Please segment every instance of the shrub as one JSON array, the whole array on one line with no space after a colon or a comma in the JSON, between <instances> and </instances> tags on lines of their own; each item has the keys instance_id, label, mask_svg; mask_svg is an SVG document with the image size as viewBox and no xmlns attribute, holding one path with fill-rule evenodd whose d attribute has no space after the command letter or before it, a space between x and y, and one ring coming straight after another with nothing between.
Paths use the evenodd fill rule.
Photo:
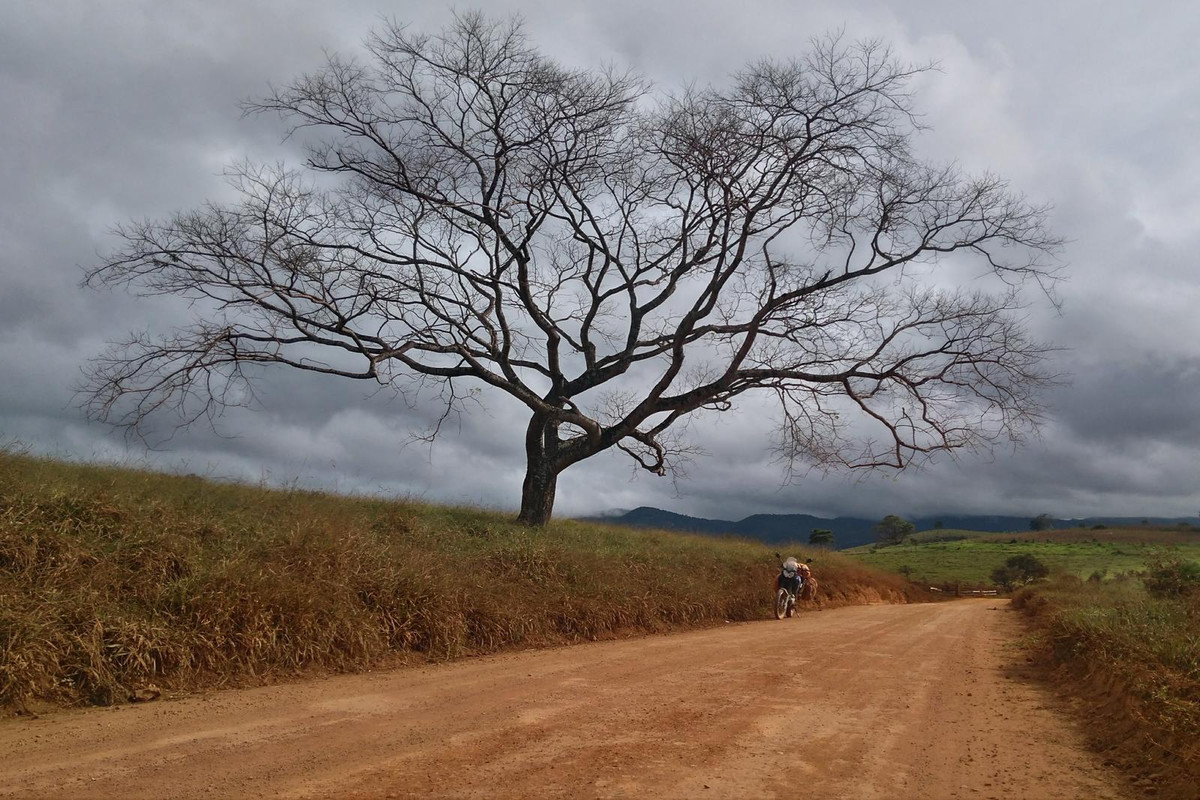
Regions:
<instances>
[{"instance_id":1,"label":"shrub","mask_svg":"<svg viewBox=\"0 0 1200 800\"><path fill-rule=\"evenodd\" d=\"M1148 592L1154 597L1179 597L1195 593L1200 589L1200 563L1184 560L1176 551L1158 550L1147 561L1146 567L1142 575L1143 582Z\"/></svg>"},{"instance_id":2,"label":"shrub","mask_svg":"<svg viewBox=\"0 0 1200 800\"><path fill-rule=\"evenodd\" d=\"M1049 573L1049 568L1032 554L1020 554L1011 557L1001 566L992 571L991 576L992 581L1007 590L1030 583L1035 580L1046 577Z\"/></svg>"}]
</instances>

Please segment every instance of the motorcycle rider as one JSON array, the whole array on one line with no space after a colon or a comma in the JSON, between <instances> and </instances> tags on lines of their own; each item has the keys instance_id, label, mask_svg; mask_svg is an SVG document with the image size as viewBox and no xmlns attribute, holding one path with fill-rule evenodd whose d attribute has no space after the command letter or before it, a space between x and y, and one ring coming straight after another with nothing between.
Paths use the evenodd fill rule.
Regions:
<instances>
[{"instance_id":1,"label":"motorcycle rider","mask_svg":"<svg viewBox=\"0 0 1200 800\"><path fill-rule=\"evenodd\" d=\"M804 571L808 571L808 565L798 563L796 558L790 556L782 563L781 573L779 580L779 584L780 588L785 588L795 595L799 595L803 581L802 575Z\"/></svg>"}]
</instances>

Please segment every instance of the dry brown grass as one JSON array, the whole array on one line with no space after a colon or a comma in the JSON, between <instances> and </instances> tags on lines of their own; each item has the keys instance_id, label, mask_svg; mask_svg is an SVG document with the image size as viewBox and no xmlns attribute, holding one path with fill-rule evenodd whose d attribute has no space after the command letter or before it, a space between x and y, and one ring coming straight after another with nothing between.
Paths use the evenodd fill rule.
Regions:
<instances>
[{"instance_id":1,"label":"dry brown grass","mask_svg":"<svg viewBox=\"0 0 1200 800\"><path fill-rule=\"evenodd\" d=\"M22 709L35 702L113 704L148 682L175 690L263 681L308 670L352 671L409 657L438 658L768 617L773 560L767 547L746 541L640 531L560 520L542 531L521 527L499 514L467 509L256 488L138 471L68 464L0 452L0 707ZM920 595L908 582L822 551L814 565L822 581L821 607L875 601L902 602Z\"/></svg>"}]
</instances>

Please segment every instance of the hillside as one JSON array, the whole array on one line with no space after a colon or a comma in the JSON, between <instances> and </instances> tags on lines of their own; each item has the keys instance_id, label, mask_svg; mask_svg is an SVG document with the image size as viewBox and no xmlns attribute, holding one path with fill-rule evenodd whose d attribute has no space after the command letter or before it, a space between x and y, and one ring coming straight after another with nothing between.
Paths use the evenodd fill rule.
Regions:
<instances>
[{"instance_id":1,"label":"hillside","mask_svg":"<svg viewBox=\"0 0 1200 800\"><path fill-rule=\"evenodd\" d=\"M518 526L508 516L472 509L257 488L147 472L63 463L0 452L0 707L23 708L32 703L116 703L147 683L171 690L267 681L308 670L354 671L411 659L432 659L766 618L775 566L771 551L761 543L653 532L563 520L539 530ZM823 607L881 601L902 602L920 595L911 583L834 554L816 553Z\"/></svg>"},{"instance_id":2,"label":"hillside","mask_svg":"<svg viewBox=\"0 0 1200 800\"><path fill-rule=\"evenodd\" d=\"M617 515L587 518L594 521L637 528L651 528L709 535L730 535L746 537L770 544L807 540L813 528L831 530L835 536L835 548L840 550L873 543L877 539L873 527L880 520L855 517L826 518L805 514L756 514L737 521L692 517L652 507L643 506ZM967 515L944 514L918 517L906 517L921 531L940 529L955 529L987 533L1024 532L1029 528L1031 516ZM1081 519L1055 519L1052 526L1057 529L1090 528L1095 525L1124 527L1142 524L1165 526L1197 522L1196 518L1089 517Z\"/></svg>"}]
</instances>

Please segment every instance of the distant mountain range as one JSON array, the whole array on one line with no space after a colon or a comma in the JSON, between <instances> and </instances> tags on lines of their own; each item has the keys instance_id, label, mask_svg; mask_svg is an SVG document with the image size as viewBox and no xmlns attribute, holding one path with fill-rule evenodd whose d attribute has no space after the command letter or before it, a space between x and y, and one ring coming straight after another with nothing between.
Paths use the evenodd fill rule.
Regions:
<instances>
[{"instance_id":1,"label":"distant mountain range","mask_svg":"<svg viewBox=\"0 0 1200 800\"><path fill-rule=\"evenodd\" d=\"M640 507L629 511L615 512L586 519L638 528L655 528L710 535L734 535L774 544L807 541L812 529L824 529L834 532L834 547L843 549L872 543L877 539L872 527L880 520L851 517L824 518L805 514L757 514L735 521L691 517L652 507ZM1029 531L1031 516L948 515L905 517L921 531L937 528L998 532ZM1196 518L1128 517L1091 517L1079 519L1054 519L1053 524L1057 529L1101 524L1113 527L1145 523L1172 525L1182 522L1195 522Z\"/></svg>"}]
</instances>

